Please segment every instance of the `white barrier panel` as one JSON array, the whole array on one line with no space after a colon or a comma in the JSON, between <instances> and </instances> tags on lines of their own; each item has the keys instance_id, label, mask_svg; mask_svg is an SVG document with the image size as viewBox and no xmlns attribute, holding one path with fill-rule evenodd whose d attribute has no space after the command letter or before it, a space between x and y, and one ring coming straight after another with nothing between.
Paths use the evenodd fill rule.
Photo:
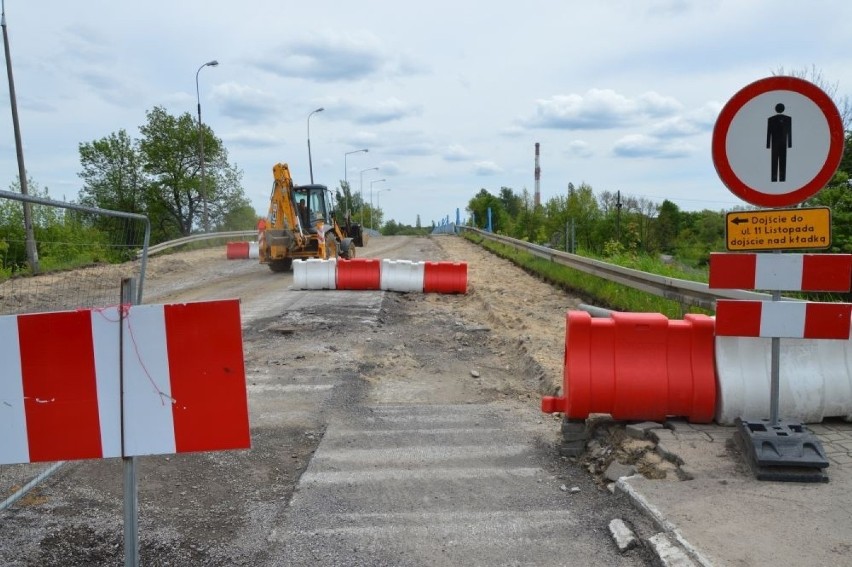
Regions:
<instances>
[{"instance_id":1,"label":"white barrier panel","mask_svg":"<svg viewBox=\"0 0 852 567\"><path fill-rule=\"evenodd\" d=\"M406 260L394 260L382 259L380 287L383 290L402 292L423 292L424 286L424 262L414 262Z\"/></svg>"},{"instance_id":2,"label":"white barrier panel","mask_svg":"<svg viewBox=\"0 0 852 567\"><path fill-rule=\"evenodd\" d=\"M332 290L336 289L336 259L323 260L311 258L306 260L297 260L293 262L294 282L294 288L299 289L313 290L322 289L328 289Z\"/></svg>"},{"instance_id":3,"label":"white barrier panel","mask_svg":"<svg viewBox=\"0 0 852 567\"><path fill-rule=\"evenodd\" d=\"M250 259L259 259L259 247L258 242L249 242L249 246L248 257Z\"/></svg>"},{"instance_id":4,"label":"white barrier panel","mask_svg":"<svg viewBox=\"0 0 852 567\"><path fill-rule=\"evenodd\" d=\"M811 423L817 423L828 417L839 417L852 422L852 341L821 339L781 339L779 374L780 380L779 415L780 419ZM752 418L768 418L770 410L771 362L771 338L733 337L717 336L715 346L718 390L716 422L723 425L732 425L737 417Z\"/></svg>"}]
</instances>

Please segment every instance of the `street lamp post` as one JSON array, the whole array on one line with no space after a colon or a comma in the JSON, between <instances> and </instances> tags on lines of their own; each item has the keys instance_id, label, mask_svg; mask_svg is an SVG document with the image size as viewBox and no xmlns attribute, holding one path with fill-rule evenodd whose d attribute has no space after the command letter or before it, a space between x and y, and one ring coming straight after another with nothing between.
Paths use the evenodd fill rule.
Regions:
<instances>
[{"instance_id":1,"label":"street lamp post","mask_svg":"<svg viewBox=\"0 0 852 567\"><path fill-rule=\"evenodd\" d=\"M313 184L312 161L311 155L310 136L310 119L313 114L324 111L324 107L321 107L308 114L307 120L307 141L309 161L310 182Z\"/></svg>"},{"instance_id":2,"label":"street lamp post","mask_svg":"<svg viewBox=\"0 0 852 567\"><path fill-rule=\"evenodd\" d=\"M208 196L207 195L205 181L205 168L203 138L203 126L201 116L200 94L199 83L199 74L202 69L207 66L218 66L218 60L212 60L205 63L199 67L196 73L197 106L198 118L200 166L200 192L202 200L203 210L203 221L205 232L209 232Z\"/></svg>"},{"instance_id":3,"label":"street lamp post","mask_svg":"<svg viewBox=\"0 0 852 567\"><path fill-rule=\"evenodd\" d=\"M363 213L363 202L364 204L363 195L363 173L367 171L373 171L373 170L377 171L380 169L376 167L361 170L360 175L360 186L359 193L361 198L360 219L360 224L363 229L364 224Z\"/></svg>"},{"instance_id":4,"label":"street lamp post","mask_svg":"<svg viewBox=\"0 0 852 567\"><path fill-rule=\"evenodd\" d=\"M385 179L375 180L370 182L370 229L373 230L373 217L372 213L373 209L373 190L372 188L374 183L387 181Z\"/></svg>"},{"instance_id":5,"label":"street lamp post","mask_svg":"<svg viewBox=\"0 0 852 567\"><path fill-rule=\"evenodd\" d=\"M28 195L28 188L17 108L9 41L5 13L5 2L2 2L2 17L0 17L0 25L2 29L8 80L11 109L19 175L20 191L22 195ZM37 247L34 234L31 202L23 201L23 207L25 234L25 246L27 258L32 274L38 274L40 270Z\"/></svg>"},{"instance_id":6,"label":"street lamp post","mask_svg":"<svg viewBox=\"0 0 852 567\"><path fill-rule=\"evenodd\" d=\"M348 185L348 178L347 159L348 155L358 153L367 153L369 150L365 148L344 153L344 182L350 194L350 198L346 209L347 219L351 209L351 189Z\"/></svg>"}]
</instances>

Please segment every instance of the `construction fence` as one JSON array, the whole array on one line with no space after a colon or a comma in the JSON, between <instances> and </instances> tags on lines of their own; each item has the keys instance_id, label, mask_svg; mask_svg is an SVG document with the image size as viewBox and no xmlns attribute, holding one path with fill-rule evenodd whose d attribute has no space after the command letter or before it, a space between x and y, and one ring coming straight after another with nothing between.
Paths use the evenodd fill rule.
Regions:
<instances>
[{"instance_id":1,"label":"construction fence","mask_svg":"<svg viewBox=\"0 0 852 567\"><path fill-rule=\"evenodd\" d=\"M0 190L0 317L42 312L100 308L121 304L121 281L128 278L136 281L135 303L141 303L148 256L151 223L145 215L96 208ZM33 463L28 464L0 465L0 513L25 498L28 492L61 467L63 463ZM28 231L23 224L25 206L30 208L28 217L32 220L32 230ZM3 390L3 374L0 370L0 394ZM35 241L28 248L27 237ZM25 249L27 262L21 262Z\"/></svg>"}]
</instances>

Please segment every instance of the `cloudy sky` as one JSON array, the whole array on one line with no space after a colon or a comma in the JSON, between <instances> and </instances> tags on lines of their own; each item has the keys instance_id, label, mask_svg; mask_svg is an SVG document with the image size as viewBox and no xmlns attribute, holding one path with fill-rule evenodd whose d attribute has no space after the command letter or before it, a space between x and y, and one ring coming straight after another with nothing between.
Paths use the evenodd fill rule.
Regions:
<instances>
[{"instance_id":1,"label":"cloudy sky","mask_svg":"<svg viewBox=\"0 0 852 567\"><path fill-rule=\"evenodd\" d=\"M345 175L354 189L381 206L387 218L406 224L453 218L482 187L496 195L503 186L534 192L534 143L541 143L541 201L565 192L568 182L658 201L669 198L685 210L726 209L745 204L720 183L711 159L710 138L719 109L741 87L779 71L818 68L840 97L852 95L852 2L837 0L526 0L433 0L426 2L380 0L291 2L284 0L144 0L5 0L5 7L27 170L40 187L48 187L53 198L76 199L80 186L78 145L126 129L135 138L148 110L163 105L171 114L196 113L196 71L213 58L221 64L203 68L198 76L203 119L225 143L231 160L244 172L244 188L259 214L266 213L274 163L288 162L297 183L308 183L307 118L316 107L326 109L309 118L314 181L335 187ZM0 128L0 187L6 188L18 175L7 87L4 80ZM345 154L365 147L369 153Z\"/></svg>"}]
</instances>

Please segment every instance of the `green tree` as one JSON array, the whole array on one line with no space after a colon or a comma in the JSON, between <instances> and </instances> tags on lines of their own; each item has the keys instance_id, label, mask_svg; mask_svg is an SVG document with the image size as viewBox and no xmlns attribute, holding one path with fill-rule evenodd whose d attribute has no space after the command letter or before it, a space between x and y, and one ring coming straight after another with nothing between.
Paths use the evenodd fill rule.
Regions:
<instances>
[{"instance_id":1,"label":"green tree","mask_svg":"<svg viewBox=\"0 0 852 567\"><path fill-rule=\"evenodd\" d=\"M163 107L156 107L147 113L147 123L140 127L141 139L139 147L144 160L144 171L151 176L147 198L152 216L157 214L156 223L152 223L163 240L188 235L201 223L204 204L204 198L200 186L200 164L198 148L199 131L192 117L188 112L178 117L171 116ZM201 129L204 137L205 160L213 164L221 151L221 143L206 126ZM213 186L212 179L207 178L207 183Z\"/></svg>"},{"instance_id":2,"label":"green tree","mask_svg":"<svg viewBox=\"0 0 852 567\"><path fill-rule=\"evenodd\" d=\"M112 210L145 214L147 206L145 201L147 180L142 167L142 161L135 143L131 140L126 131L122 130L102 139L80 144L79 151L82 170L78 175L84 183L79 195L80 203L88 206ZM98 216L93 219L96 227L105 231L120 231L125 220L104 216Z\"/></svg>"},{"instance_id":3,"label":"green tree","mask_svg":"<svg viewBox=\"0 0 852 567\"><path fill-rule=\"evenodd\" d=\"M679 207L674 203L666 199L660 206L656 222L654 226L654 235L658 248L662 251L668 254L673 254L676 246L676 238L680 231L681 223L681 215Z\"/></svg>"},{"instance_id":4,"label":"green tree","mask_svg":"<svg viewBox=\"0 0 852 567\"><path fill-rule=\"evenodd\" d=\"M510 218L507 212L503 201L482 188L476 196L469 201L466 211L474 216L476 227L483 229L487 228L488 222L488 210L491 209L492 230L495 232L501 232L507 234L510 227Z\"/></svg>"}]
</instances>

